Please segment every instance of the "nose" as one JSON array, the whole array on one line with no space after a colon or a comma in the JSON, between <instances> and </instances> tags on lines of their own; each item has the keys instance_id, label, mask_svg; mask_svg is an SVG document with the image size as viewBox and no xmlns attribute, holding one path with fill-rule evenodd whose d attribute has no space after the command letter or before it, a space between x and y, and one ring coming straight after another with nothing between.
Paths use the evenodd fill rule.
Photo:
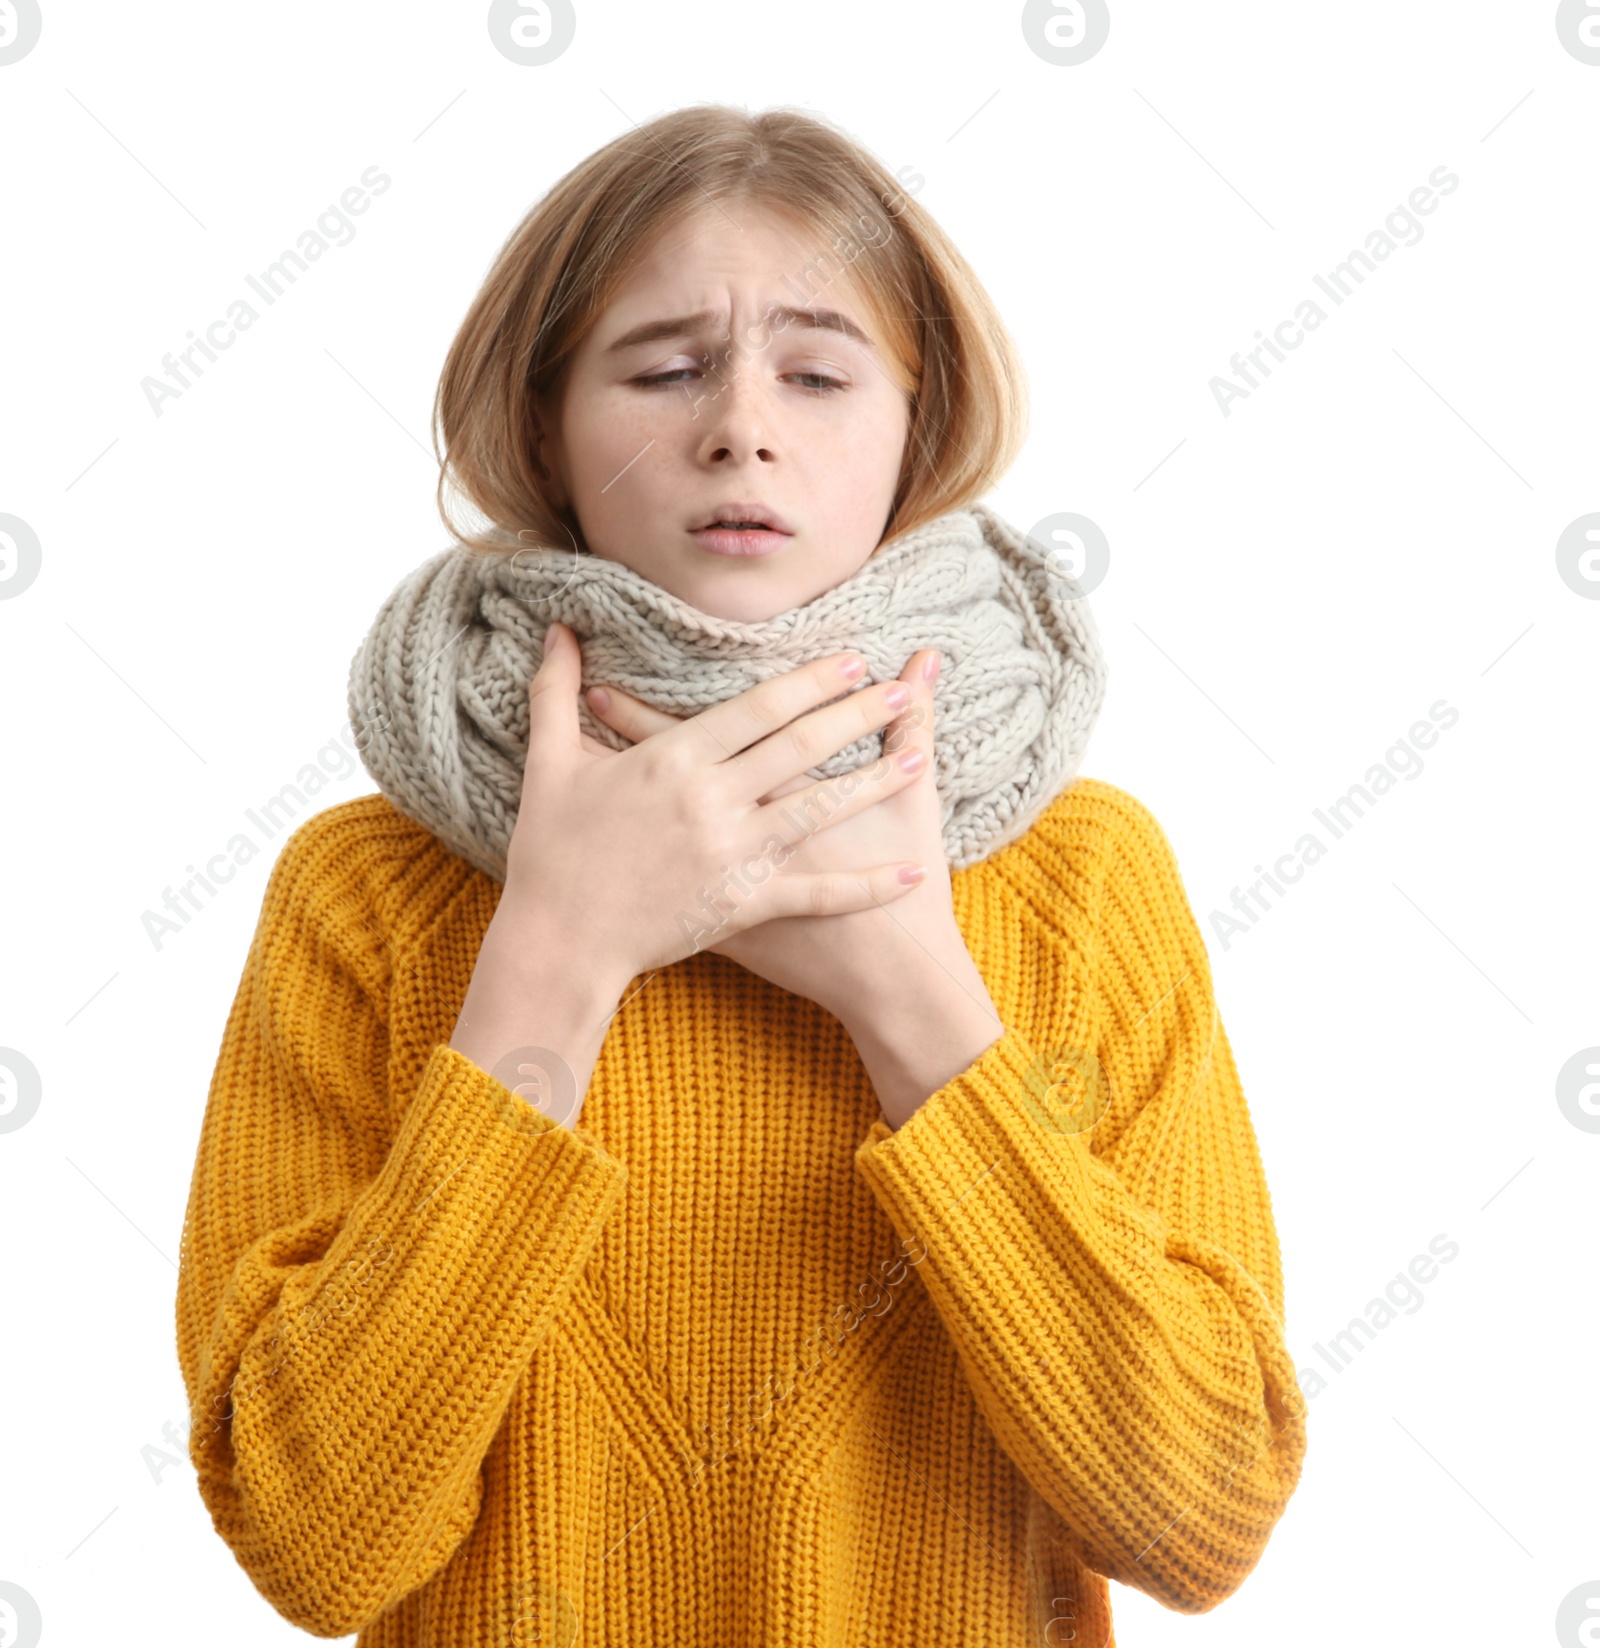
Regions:
<instances>
[{"instance_id":1,"label":"nose","mask_svg":"<svg viewBox=\"0 0 1600 1648\"><path fill-rule=\"evenodd\" d=\"M740 465L749 461L776 462L776 443L771 427L771 410L760 385L758 365L734 352L729 359L715 363L708 372L703 391L694 404L693 415L700 424L697 455L701 462Z\"/></svg>"}]
</instances>

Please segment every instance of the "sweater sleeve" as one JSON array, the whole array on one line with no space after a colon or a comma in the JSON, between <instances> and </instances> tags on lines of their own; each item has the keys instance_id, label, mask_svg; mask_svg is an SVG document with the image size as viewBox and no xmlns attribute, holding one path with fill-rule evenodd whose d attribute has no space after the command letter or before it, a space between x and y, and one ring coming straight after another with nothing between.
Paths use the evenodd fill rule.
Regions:
<instances>
[{"instance_id":1,"label":"sweater sleeve","mask_svg":"<svg viewBox=\"0 0 1600 1648\"><path fill-rule=\"evenodd\" d=\"M359 872L360 854L318 815L290 836L273 868L211 1080L189 1195L176 1304L177 1349L191 1407L190 1453L213 1524L258 1589L287 1620L319 1637L357 1632L442 1567L473 1526L482 1497L481 1464L517 1385L624 1189L625 1168L581 1133L559 1126L444 1042L431 1046L419 1078L391 1091L387 948Z\"/></svg>"},{"instance_id":2,"label":"sweater sleeve","mask_svg":"<svg viewBox=\"0 0 1600 1648\"><path fill-rule=\"evenodd\" d=\"M1061 843L1103 854L1098 920L1069 1033L1053 1045L1034 1044L1012 1025L974 1063L927 1099L896 1132L880 1119L857 1150L857 1164L897 1231L927 1249L919 1271L956 1349L975 1399L1003 1449L1064 1522L1082 1562L1182 1613L1206 1612L1231 1595L1254 1567L1298 1482L1305 1448L1305 1406L1285 1340L1280 1259L1267 1185L1235 1063L1216 1008L1208 959L1164 832L1139 802L1105 786L1120 802L1120 818L1101 843Z\"/></svg>"}]
</instances>

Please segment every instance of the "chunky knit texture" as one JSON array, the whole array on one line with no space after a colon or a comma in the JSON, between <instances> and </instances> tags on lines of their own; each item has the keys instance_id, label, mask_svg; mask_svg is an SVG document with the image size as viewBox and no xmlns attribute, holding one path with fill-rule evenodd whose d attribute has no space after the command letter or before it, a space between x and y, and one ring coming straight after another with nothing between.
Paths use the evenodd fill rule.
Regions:
<instances>
[{"instance_id":1,"label":"chunky knit texture","mask_svg":"<svg viewBox=\"0 0 1600 1648\"><path fill-rule=\"evenodd\" d=\"M934 775L940 797L947 863L965 868L1021 835L1078 770L1106 690L1107 669L1087 600L1058 557L982 504L941 516L881 546L856 572L807 603L766 621L738 622L705 614L620 562L584 552L533 547L494 557L453 545L410 571L385 600L350 664L348 711L368 773L398 808L486 873L501 881L520 801L528 734L528 692L552 620L572 627L583 653L577 718L582 731L612 749L626 748L629 740L593 716L581 692L594 685L613 685L665 712L688 717L826 654L856 649L869 667L857 689L896 677L916 650L938 646L945 658L935 689ZM859 738L810 771L813 779L834 778L880 758L882 734Z\"/></svg>"},{"instance_id":2,"label":"chunky knit texture","mask_svg":"<svg viewBox=\"0 0 1600 1648\"><path fill-rule=\"evenodd\" d=\"M609 1028L576 1130L560 1127L447 1044L501 887L376 795L337 805L297 826L275 864L214 1071L194 1168L177 1301L177 1348L191 1403L191 1454L214 1525L261 1593L289 1620L322 1637L360 1631L361 1648L488 1648L523 1643L838 1648L862 1643L1111 1644L1109 1579L1189 1613L1212 1609L1245 1581L1297 1486L1305 1413L1286 1346L1279 1248L1256 1138L1171 845L1147 808L1109 783L1079 778L1016 843L953 878L954 913L1005 1024L995 1044L891 1131L845 1030L831 1015L708 951L632 981Z\"/></svg>"}]
</instances>

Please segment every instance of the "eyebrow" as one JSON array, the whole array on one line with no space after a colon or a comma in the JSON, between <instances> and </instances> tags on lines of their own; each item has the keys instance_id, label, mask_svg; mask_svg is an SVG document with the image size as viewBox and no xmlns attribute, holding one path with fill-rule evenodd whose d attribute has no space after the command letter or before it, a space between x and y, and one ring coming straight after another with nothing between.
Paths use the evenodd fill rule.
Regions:
<instances>
[{"instance_id":1,"label":"eyebrow","mask_svg":"<svg viewBox=\"0 0 1600 1648\"><path fill-rule=\"evenodd\" d=\"M704 309L690 314L663 318L641 324L624 333L607 347L606 354L613 354L655 342L690 336L715 324L726 324L727 311ZM785 305L771 305L762 317L777 331L795 324L815 329L836 331L872 350L876 347L872 339L848 316L831 309L803 309Z\"/></svg>"}]
</instances>

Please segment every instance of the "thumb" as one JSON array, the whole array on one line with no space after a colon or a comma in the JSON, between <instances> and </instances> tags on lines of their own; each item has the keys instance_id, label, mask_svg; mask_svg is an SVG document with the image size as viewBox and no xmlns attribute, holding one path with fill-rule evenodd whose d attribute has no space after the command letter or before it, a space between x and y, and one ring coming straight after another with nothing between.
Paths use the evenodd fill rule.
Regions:
<instances>
[{"instance_id":1,"label":"thumb","mask_svg":"<svg viewBox=\"0 0 1600 1648\"><path fill-rule=\"evenodd\" d=\"M543 657L531 680L529 691L530 745L540 736L576 743L578 730L576 698L578 682L581 677L581 649L574 634L563 624L552 620L543 638Z\"/></svg>"}]
</instances>

